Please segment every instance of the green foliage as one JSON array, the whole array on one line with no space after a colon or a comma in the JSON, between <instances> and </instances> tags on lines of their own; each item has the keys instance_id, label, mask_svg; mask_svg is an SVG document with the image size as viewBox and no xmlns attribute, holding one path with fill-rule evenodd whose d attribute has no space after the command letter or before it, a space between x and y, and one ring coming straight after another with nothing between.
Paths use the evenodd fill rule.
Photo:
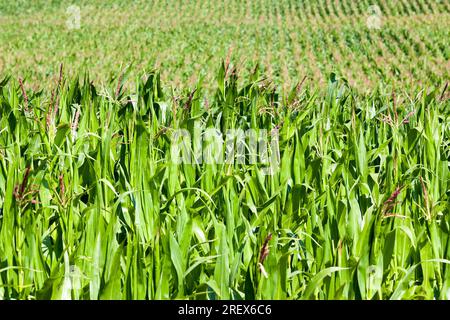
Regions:
<instances>
[{"instance_id":1,"label":"green foliage","mask_svg":"<svg viewBox=\"0 0 450 320\"><path fill-rule=\"evenodd\" d=\"M152 72L125 87L120 79L105 87L94 86L87 77L62 80L52 91L35 92L24 85L28 98L28 112L18 83L4 79L0 90L0 299L400 299L450 299L450 104L437 89L425 88L411 96L401 92L384 94L382 88L367 95L359 94L343 80L333 74L326 90L295 89L284 93L276 90L256 72L249 80L241 81L222 64L215 94L205 93L202 84L175 96L163 89L158 72ZM273 175L264 175L264 164L172 163L171 142L176 129L186 129L194 138L207 128L279 131L280 161Z\"/></svg>"},{"instance_id":2,"label":"green foliage","mask_svg":"<svg viewBox=\"0 0 450 320\"><path fill-rule=\"evenodd\" d=\"M328 74L334 72L344 75L356 90L363 92L376 88L380 81L398 86L438 84L450 78L448 63L450 56L450 5L448 0L378 0L364 1L342 0L257 0L139 0L127 1L73 0L69 2L60 0L0 0L0 72L17 75L27 79L35 86L46 86L57 76L57 66L62 62L74 75L88 69L93 80L99 84L126 65L132 64L132 77L155 67L159 69L164 83L177 89L188 84L192 87L203 77L210 90L214 89L215 71L221 59L229 55L247 78L257 62L266 68L266 76L285 89L292 87L297 80L307 76L308 82L325 88ZM67 25L74 17L73 5L79 8L80 28L71 28ZM380 21L379 28L370 28L368 22L371 16Z\"/></svg>"}]
</instances>

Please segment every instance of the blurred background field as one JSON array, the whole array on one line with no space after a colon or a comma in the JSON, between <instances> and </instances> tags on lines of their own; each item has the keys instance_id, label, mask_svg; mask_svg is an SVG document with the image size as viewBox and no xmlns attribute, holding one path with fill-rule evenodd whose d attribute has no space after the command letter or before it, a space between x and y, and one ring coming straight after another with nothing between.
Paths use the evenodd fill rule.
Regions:
<instances>
[{"instance_id":1,"label":"blurred background field","mask_svg":"<svg viewBox=\"0 0 450 320\"><path fill-rule=\"evenodd\" d=\"M450 100L449 77L450 1L415 0L389 1L284 0L280 1L108 1L0 1L0 299L450 299ZM229 143L220 137L236 130L268 138L272 162L265 161L266 142L258 150L258 162L250 161L256 154L250 137L242 139L246 161L212 161L175 162L177 137L183 131L189 138L182 152L199 151L216 156L226 156ZM204 138L210 130L219 133L219 143Z\"/></svg>"},{"instance_id":2,"label":"blurred background field","mask_svg":"<svg viewBox=\"0 0 450 320\"><path fill-rule=\"evenodd\" d=\"M70 72L77 73L82 69L89 69L92 79L102 81L112 74L116 74L132 61L134 74L157 67L161 70L163 82L175 86L186 84L192 86L203 76L206 84L213 83L220 60L231 54L234 62L245 76L258 62L264 66L269 77L284 87L290 87L306 76L317 86L324 86L329 72L335 72L348 80L350 84L363 90L371 89L381 82L405 87L429 84L437 85L449 78L450 66L450 2L429 0L397 1L358 1L344 0L296 1L292 0L226 1L172 1L84 1L1 1L0 6L0 73L20 75L37 88L47 79L57 77L58 64L63 63ZM70 29L67 24L72 14L71 5L80 9L80 28Z\"/></svg>"}]
</instances>

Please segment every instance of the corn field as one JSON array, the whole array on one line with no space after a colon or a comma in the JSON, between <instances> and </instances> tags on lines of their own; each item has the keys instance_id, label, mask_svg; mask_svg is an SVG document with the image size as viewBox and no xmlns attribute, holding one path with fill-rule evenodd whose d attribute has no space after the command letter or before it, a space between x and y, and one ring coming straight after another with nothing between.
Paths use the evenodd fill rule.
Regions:
<instances>
[{"instance_id":1,"label":"corn field","mask_svg":"<svg viewBox=\"0 0 450 320\"><path fill-rule=\"evenodd\" d=\"M99 299L284 300L321 300L450 299L450 101L449 74L450 2L427 0L372 1L185 1L115 2L78 1L82 19L79 27L66 30L66 4L35 1L0 2L0 227L0 300L70 299L95 300Z\"/></svg>"},{"instance_id":2,"label":"corn field","mask_svg":"<svg viewBox=\"0 0 450 320\"><path fill-rule=\"evenodd\" d=\"M255 72L251 81L238 85L237 75L223 67L219 69L216 93L210 101L202 100L202 85L184 97L176 99L164 92L157 73L150 73L145 80L136 80L133 91L124 91L120 81L109 89L99 90L87 78L70 80L62 77L50 97L38 92L27 91L23 83L2 81L1 106L0 235L1 266L0 293L3 298L146 299L190 298L233 299L351 299L450 298L449 184L450 134L448 101L436 90L421 90L415 96L375 94L371 96L359 96L343 81L332 76L325 94L297 88L283 98ZM262 164L208 163L175 164L171 159L171 136L175 129L185 129L194 136L207 127L224 132L229 129L279 130L279 167L270 175L262 175Z\"/></svg>"},{"instance_id":3,"label":"corn field","mask_svg":"<svg viewBox=\"0 0 450 320\"><path fill-rule=\"evenodd\" d=\"M34 83L49 84L48 78L57 78L58 65L62 62L73 75L87 69L96 81L105 82L111 74L119 74L121 65L133 64L134 76L155 68L161 70L161 79L168 85L178 88L188 85L193 87L202 76L208 85L213 84L220 61L231 51L235 62L247 77L256 63L266 67L266 75L287 91L306 75L318 86L326 86L326 79L331 72L341 74L358 90L364 92L374 88L381 82L405 87L440 83L450 78L450 2L446 0L378 0L374 1L328 0L301 1L297 0L206 0L184 1L177 0L129 1L117 0L106 2L96 0L72 1L80 7L80 29L68 30L66 26L71 16L64 1L54 0L50 6L43 0L10 2L2 0L0 4L0 70L29 77Z\"/></svg>"}]
</instances>

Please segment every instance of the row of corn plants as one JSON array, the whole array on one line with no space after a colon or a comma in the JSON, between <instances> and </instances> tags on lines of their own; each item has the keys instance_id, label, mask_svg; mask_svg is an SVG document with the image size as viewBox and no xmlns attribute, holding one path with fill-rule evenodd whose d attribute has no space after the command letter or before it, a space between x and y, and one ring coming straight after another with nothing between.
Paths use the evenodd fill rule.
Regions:
<instances>
[{"instance_id":1,"label":"row of corn plants","mask_svg":"<svg viewBox=\"0 0 450 320\"><path fill-rule=\"evenodd\" d=\"M307 75L319 84L330 72L343 73L355 89L375 88L379 82L395 82L405 87L419 83L435 84L450 77L449 64L450 48L446 39L450 38L450 1L421 0L407 1L394 0L354 1L317 0L313 1L282 0L184 1L176 0L130 1L116 0L107 2L79 0L70 3L80 10L80 28L71 29L66 26L74 17L70 14L69 5L57 0L49 4L42 0L13 3L0 0L0 63L2 73L27 75L30 86L37 83L47 83L60 62L64 62L75 74L87 66L95 81L103 80L122 63L134 62L135 75L148 68L159 68L163 82L179 87L187 84L194 86L200 74L206 78L205 84L213 84L216 67L231 48L234 59L240 63L242 72L249 74L256 62L269 66L268 75L281 86L292 87L299 75Z\"/></svg>"},{"instance_id":2,"label":"row of corn plants","mask_svg":"<svg viewBox=\"0 0 450 320\"><path fill-rule=\"evenodd\" d=\"M192 88L169 88L161 84L159 73L155 71L135 79L122 74L103 86L95 85L88 76L66 78L61 67L59 79L47 90L33 91L25 81L6 78L0 82L0 298L7 299L450 299L450 111L447 88L424 88L412 94L381 86L369 94L358 93L345 79L331 73L325 90L312 90L305 79L288 92L282 92L254 68L250 75L241 80L228 60L219 67L213 92L204 90L205 85L200 81ZM209 148L201 138L207 128L223 133L232 130L277 133L278 146L270 154L278 154L276 165L269 169L262 161L249 162L250 153L246 152L242 162L174 162L174 137L181 129L192 138L187 147L193 150ZM227 152L214 146L209 149L217 156Z\"/></svg>"}]
</instances>

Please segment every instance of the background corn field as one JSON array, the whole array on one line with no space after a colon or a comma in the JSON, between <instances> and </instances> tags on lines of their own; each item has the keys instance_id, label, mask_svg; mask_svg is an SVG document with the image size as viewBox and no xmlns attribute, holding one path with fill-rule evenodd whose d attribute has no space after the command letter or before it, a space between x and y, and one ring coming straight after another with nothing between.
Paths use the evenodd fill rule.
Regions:
<instances>
[{"instance_id":1,"label":"background corn field","mask_svg":"<svg viewBox=\"0 0 450 320\"><path fill-rule=\"evenodd\" d=\"M225 78L223 66L219 72L217 92L207 105L201 98L201 87L184 99L176 100L162 91L158 73L149 74L145 81L136 81L134 96L122 91L120 83L116 89L99 91L87 80L62 81L50 99L41 93L28 92L26 101L16 82L2 83L0 201L1 296L5 298L121 298L136 299L199 298L244 299L325 298L365 299L404 298L449 298L449 178L450 137L448 103L437 90L418 92L415 97L383 95L357 96L347 85L332 77L327 92L323 94L295 89L284 101L268 86L254 79L238 88L235 74ZM170 143L171 131L185 127L194 137L198 128L216 128L223 132L231 128L279 128L281 162L275 174L263 176L259 165L221 164L172 164ZM271 232L269 255L261 262L264 243Z\"/></svg>"},{"instance_id":2,"label":"background corn field","mask_svg":"<svg viewBox=\"0 0 450 320\"><path fill-rule=\"evenodd\" d=\"M2 75L0 85L0 299L450 299L450 118L448 45L450 5L449 1L375 1L384 16L381 30L367 30L366 19L367 1L260 1L160 1L106 4L79 1L83 19L79 30L64 31L65 7L61 2L0 3L0 64ZM274 132L279 134L279 161L272 175L266 175L264 163L174 163L173 143L174 134L182 128L195 140L208 128L224 133L232 129ZM122 72L119 64L135 64Z\"/></svg>"}]
</instances>

